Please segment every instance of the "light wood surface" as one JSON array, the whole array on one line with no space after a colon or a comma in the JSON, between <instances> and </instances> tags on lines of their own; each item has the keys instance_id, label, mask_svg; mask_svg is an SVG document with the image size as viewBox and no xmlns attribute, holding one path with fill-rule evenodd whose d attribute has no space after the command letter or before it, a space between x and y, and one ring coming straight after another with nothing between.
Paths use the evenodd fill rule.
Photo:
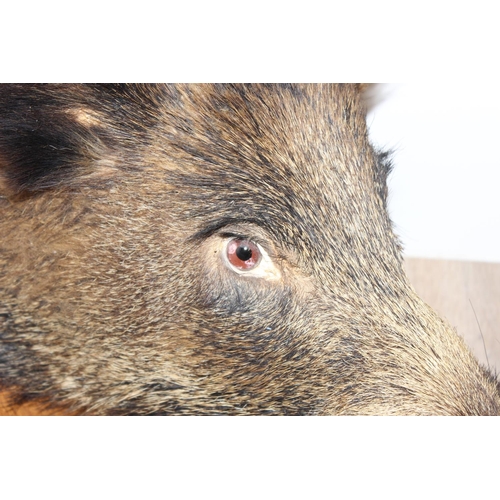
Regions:
<instances>
[{"instance_id":1,"label":"light wood surface","mask_svg":"<svg viewBox=\"0 0 500 500\"><path fill-rule=\"evenodd\" d=\"M407 258L405 264L408 276L418 294L426 302L451 324L465 340L481 363L500 373L500 263L493 263Z\"/></svg>"}]
</instances>

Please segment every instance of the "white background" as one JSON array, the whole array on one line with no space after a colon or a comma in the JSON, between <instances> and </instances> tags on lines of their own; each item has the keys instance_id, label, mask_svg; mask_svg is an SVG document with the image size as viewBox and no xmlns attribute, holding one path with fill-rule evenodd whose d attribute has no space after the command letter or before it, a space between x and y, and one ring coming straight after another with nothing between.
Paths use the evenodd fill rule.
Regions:
<instances>
[{"instance_id":1,"label":"white background","mask_svg":"<svg viewBox=\"0 0 500 500\"><path fill-rule=\"evenodd\" d=\"M372 142L379 147L393 149L394 170L389 179L389 211L408 256L449 259L500 262L500 128L499 124L500 96L496 83L465 84L452 81L447 83L405 84L386 84L376 86L374 95L378 101L367 116Z\"/></svg>"}]
</instances>

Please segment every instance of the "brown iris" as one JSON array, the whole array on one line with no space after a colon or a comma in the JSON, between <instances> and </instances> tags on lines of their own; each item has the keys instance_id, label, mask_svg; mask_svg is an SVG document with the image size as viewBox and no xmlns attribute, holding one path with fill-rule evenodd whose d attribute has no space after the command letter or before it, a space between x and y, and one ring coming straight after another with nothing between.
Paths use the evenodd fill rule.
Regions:
<instances>
[{"instance_id":1,"label":"brown iris","mask_svg":"<svg viewBox=\"0 0 500 500\"><path fill-rule=\"evenodd\" d=\"M229 241L227 247L227 257L231 265L235 267L236 269L244 271L253 269L259 262L261 257L261 253L257 245L251 241L246 239L236 238Z\"/></svg>"}]
</instances>

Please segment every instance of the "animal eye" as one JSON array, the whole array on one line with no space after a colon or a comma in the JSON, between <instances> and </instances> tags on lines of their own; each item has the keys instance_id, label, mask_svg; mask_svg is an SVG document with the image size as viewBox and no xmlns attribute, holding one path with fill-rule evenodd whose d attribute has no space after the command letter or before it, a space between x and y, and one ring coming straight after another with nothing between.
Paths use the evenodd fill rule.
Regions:
<instances>
[{"instance_id":1,"label":"animal eye","mask_svg":"<svg viewBox=\"0 0 500 500\"><path fill-rule=\"evenodd\" d=\"M254 269L260 262L262 255L258 246L248 239L234 238L227 243L226 254L228 260L230 264L240 271L248 271Z\"/></svg>"},{"instance_id":2,"label":"animal eye","mask_svg":"<svg viewBox=\"0 0 500 500\"><path fill-rule=\"evenodd\" d=\"M221 240L221 248L222 260L229 269L243 277L249 278L260 278L268 280L279 280L281 277L281 271L274 265L273 261L267 253L265 249L258 244L248 239L240 237L234 237Z\"/></svg>"}]
</instances>

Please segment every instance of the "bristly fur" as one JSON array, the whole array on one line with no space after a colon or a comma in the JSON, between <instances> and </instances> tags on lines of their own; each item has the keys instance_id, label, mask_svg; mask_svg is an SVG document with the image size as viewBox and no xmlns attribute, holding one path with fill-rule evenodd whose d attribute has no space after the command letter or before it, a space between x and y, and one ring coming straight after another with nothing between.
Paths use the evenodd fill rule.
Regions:
<instances>
[{"instance_id":1,"label":"bristly fur","mask_svg":"<svg viewBox=\"0 0 500 500\"><path fill-rule=\"evenodd\" d=\"M37 411L97 414L499 414L500 402L496 379L477 363L456 333L416 296L403 273L401 249L387 214L387 177L392 167L389 153L374 151L368 140L360 85L307 85L181 84L177 85L0 85L0 389L0 408L17 408L36 403ZM237 272L224 257L228 239L252 240L263 256L253 271Z\"/></svg>"}]
</instances>

